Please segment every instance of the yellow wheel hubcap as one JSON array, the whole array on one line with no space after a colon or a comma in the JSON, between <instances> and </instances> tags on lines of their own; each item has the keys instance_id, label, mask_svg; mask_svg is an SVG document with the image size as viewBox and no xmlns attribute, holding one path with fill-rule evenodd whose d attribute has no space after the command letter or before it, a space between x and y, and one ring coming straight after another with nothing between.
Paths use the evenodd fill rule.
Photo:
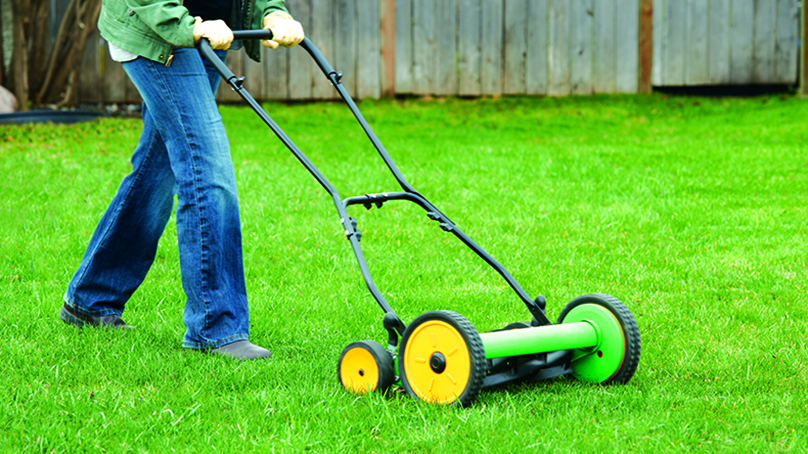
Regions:
<instances>
[{"instance_id":1,"label":"yellow wheel hubcap","mask_svg":"<svg viewBox=\"0 0 808 454\"><path fill-rule=\"evenodd\" d=\"M379 368L372 354L363 348L359 347L355 347L346 352L343 357L340 364L340 377L343 384L346 388L352 392L362 394L369 391L374 392L379 382Z\"/></svg>"},{"instance_id":2,"label":"yellow wheel hubcap","mask_svg":"<svg viewBox=\"0 0 808 454\"><path fill-rule=\"evenodd\" d=\"M417 327L407 341L403 361L407 381L415 394L424 401L441 404L453 403L464 391L468 385L471 367L469 350L464 339L456 329L447 323L439 320L428 320Z\"/></svg>"}]
</instances>

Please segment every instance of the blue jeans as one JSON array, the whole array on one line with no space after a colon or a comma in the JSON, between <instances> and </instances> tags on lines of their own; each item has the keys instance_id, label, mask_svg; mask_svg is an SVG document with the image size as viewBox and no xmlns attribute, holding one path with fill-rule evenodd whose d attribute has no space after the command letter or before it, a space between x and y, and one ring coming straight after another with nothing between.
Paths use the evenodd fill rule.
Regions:
<instances>
[{"instance_id":1,"label":"blue jeans","mask_svg":"<svg viewBox=\"0 0 808 454\"><path fill-rule=\"evenodd\" d=\"M92 236L87 251L65 294L65 301L77 311L95 317L122 313L126 302L143 281L154 260L159 240L171 215L175 196L179 256L183 287L187 298L183 319L186 329L182 346L195 349L217 348L223 345L248 338L249 318L243 267L240 222L235 176L227 137L214 97L220 77L196 50L177 48L170 67L142 58L123 63L124 68L143 98L143 132L131 158L132 172L125 177ZM216 51L220 58L224 58L224 51Z\"/></svg>"}]
</instances>

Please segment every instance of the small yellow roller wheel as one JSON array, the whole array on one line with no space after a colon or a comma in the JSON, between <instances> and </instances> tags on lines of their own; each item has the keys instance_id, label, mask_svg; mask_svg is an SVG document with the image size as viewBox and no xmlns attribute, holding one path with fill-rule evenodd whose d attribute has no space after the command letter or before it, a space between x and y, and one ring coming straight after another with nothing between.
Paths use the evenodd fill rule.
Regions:
<instances>
[{"instance_id":1,"label":"small yellow roller wheel","mask_svg":"<svg viewBox=\"0 0 808 454\"><path fill-rule=\"evenodd\" d=\"M394 381L394 372L392 356L376 341L358 341L350 344L344 349L339 359L337 369L339 382L348 390L354 393L361 394L368 392L386 392Z\"/></svg>"},{"instance_id":2,"label":"small yellow roller wheel","mask_svg":"<svg viewBox=\"0 0 808 454\"><path fill-rule=\"evenodd\" d=\"M479 335L472 325L462 315L448 311L435 311L423 314L414 320L404 332L399 349L399 368L402 384L409 395L430 403L466 406L473 404L484 382L486 373L486 359Z\"/></svg>"}]
</instances>

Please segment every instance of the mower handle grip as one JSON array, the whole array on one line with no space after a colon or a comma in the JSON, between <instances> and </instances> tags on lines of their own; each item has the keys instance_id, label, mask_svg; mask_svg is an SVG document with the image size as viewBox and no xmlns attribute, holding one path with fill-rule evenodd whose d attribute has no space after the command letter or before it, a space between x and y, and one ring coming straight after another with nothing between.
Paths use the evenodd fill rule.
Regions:
<instances>
[{"instance_id":1,"label":"mower handle grip","mask_svg":"<svg viewBox=\"0 0 808 454\"><path fill-rule=\"evenodd\" d=\"M300 45L302 48L306 50L315 61L326 77L330 79L332 74L336 74L336 72L318 49L308 38L304 38ZM268 29L262 29L258 30L241 30L233 31L234 40L262 40L266 39L271 40L273 37L273 32Z\"/></svg>"},{"instance_id":2,"label":"mower handle grip","mask_svg":"<svg viewBox=\"0 0 808 454\"><path fill-rule=\"evenodd\" d=\"M307 51L327 78L336 85L341 77L341 73L337 73L315 45L308 38L304 38L300 46ZM215 55L207 39L202 38L198 45L200 53L209 61L224 79L228 82L235 77L231 70ZM234 40L245 40L272 39L273 35L272 31L267 29L259 30L243 30L233 31Z\"/></svg>"},{"instance_id":3,"label":"mower handle grip","mask_svg":"<svg viewBox=\"0 0 808 454\"><path fill-rule=\"evenodd\" d=\"M261 29L257 30L233 30L232 32L235 40L271 40L273 37L273 32L268 29Z\"/></svg>"}]
</instances>

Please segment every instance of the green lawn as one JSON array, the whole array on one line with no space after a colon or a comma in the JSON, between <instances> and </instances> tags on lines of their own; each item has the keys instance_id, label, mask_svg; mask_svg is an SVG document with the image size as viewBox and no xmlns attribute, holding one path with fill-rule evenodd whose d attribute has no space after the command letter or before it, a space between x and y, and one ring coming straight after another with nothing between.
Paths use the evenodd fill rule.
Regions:
<instances>
[{"instance_id":1,"label":"green lawn","mask_svg":"<svg viewBox=\"0 0 808 454\"><path fill-rule=\"evenodd\" d=\"M806 451L808 442L808 162L806 101L791 96L715 99L653 95L525 99L362 102L361 109L411 183L505 266L531 295L546 295L548 316L554 320L568 301L584 293L604 292L623 300L637 318L643 343L639 369L627 386L600 387L563 379L485 389L470 409L429 406L398 393L356 397L341 390L335 365L342 349L353 340L386 340L379 309L368 294L329 197L250 110L232 105L221 109L230 138L240 191L246 274L251 306L251 340L275 353L269 362L242 363L181 350L183 295L173 221L169 225L147 281L129 303L124 317L137 331L75 330L57 320L62 295L96 224L123 176L141 127L138 120L111 119L76 125L0 125L0 337L3 341L0 369L0 451L7 452L517 452ZM406 323L425 311L448 309L462 313L481 332L530 319L527 310L495 272L413 205L391 202L379 210L351 209L363 234L363 248L379 287ZM398 189L345 107L328 104L266 105L269 112L345 196Z\"/></svg>"}]
</instances>

